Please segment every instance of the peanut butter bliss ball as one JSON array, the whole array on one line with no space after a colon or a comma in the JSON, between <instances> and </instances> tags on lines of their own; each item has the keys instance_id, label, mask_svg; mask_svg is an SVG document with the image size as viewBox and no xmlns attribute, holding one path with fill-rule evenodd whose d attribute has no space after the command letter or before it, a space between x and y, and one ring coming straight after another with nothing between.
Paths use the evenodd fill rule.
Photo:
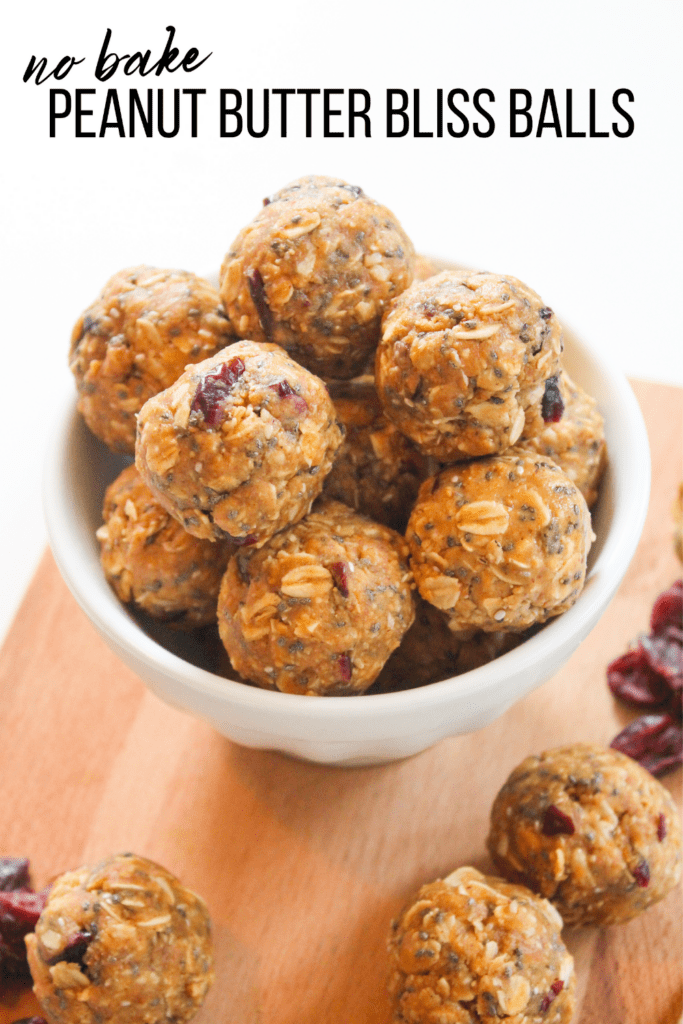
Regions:
<instances>
[{"instance_id":1,"label":"peanut butter bliss ball","mask_svg":"<svg viewBox=\"0 0 683 1024\"><path fill-rule=\"evenodd\" d=\"M122 602L134 604L152 617L178 628L189 629L215 622L218 593L230 551L229 543L201 540L188 533L156 500L134 466L128 466L106 490L103 512L104 525L96 532L101 546L101 561L106 578Z\"/></svg>"},{"instance_id":2,"label":"peanut butter bliss ball","mask_svg":"<svg viewBox=\"0 0 683 1024\"><path fill-rule=\"evenodd\" d=\"M342 438L331 399L322 381L293 361L279 346L241 340L184 373L174 385L146 403L139 416L136 461L139 471L158 501L194 536L215 540L227 539L237 544L257 545L305 515L320 492Z\"/></svg>"},{"instance_id":3,"label":"peanut butter bliss ball","mask_svg":"<svg viewBox=\"0 0 683 1024\"><path fill-rule=\"evenodd\" d=\"M393 924L389 942L390 971L389 988L396 1024L479 1024L507 1021L511 1024L570 1024L575 1004L575 980L573 960L561 940L562 919L551 905L522 886L484 875L470 867L462 867L446 878L425 885Z\"/></svg>"},{"instance_id":4,"label":"peanut butter bliss ball","mask_svg":"<svg viewBox=\"0 0 683 1024\"><path fill-rule=\"evenodd\" d=\"M241 549L231 558L221 587L218 610L219 633L236 671L259 686L291 693L315 695L349 695L366 691L413 621L414 612L405 541L399 534L360 515L339 502L322 498L310 514L293 528L279 533L258 550Z\"/></svg>"},{"instance_id":5,"label":"peanut butter bliss ball","mask_svg":"<svg viewBox=\"0 0 683 1024\"><path fill-rule=\"evenodd\" d=\"M579 490L554 462L516 448L504 454L446 468L422 484L407 530L413 572L421 596L448 614L452 629L480 629L488 631L520 631L564 612L576 601L585 581L587 557L593 538L589 511Z\"/></svg>"},{"instance_id":6,"label":"peanut butter bliss ball","mask_svg":"<svg viewBox=\"0 0 683 1024\"><path fill-rule=\"evenodd\" d=\"M92 432L113 450L130 454L134 452L136 432L136 415L148 399L173 383L188 364L205 359L234 340L234 334L220 303L217 291L206 281L188 272L140 266L119 272L112 277L95 303L83 313L74 327L71 340L70 367L76 379L79 393L78 408Z\"/></svg>"},{"instance_id":7,"label":"peanut butter bliss ball","mask_svg":"<svg viewBox=\"0 0 683 1024\"><path fill-rule=\"evenodd\" d=\"M414 247L391 211L363 193L362 188L328 176L301 177L263 202L266 206L238 236L222 263L220 293L237 336L281 344L296 360L324 378L349 378L360 373L378 343L381 318L388 302L403 291L413 280Z\"/></svg>"},{"instance_id":8,"label":"peanut butter bliss ball","mask_svg":"<svg viewBox=\"0 0 683 1024\"><path fill-rule=\"evenodd\" d=\"M597 499L600 482L607 463L607 451L604 432L604 421L598 410L596 401L571 380L566 372L562 371L559 380L559 392L564 409L562 416L555 422L548 422L540 434L518 444L525 450L551 458L577 486L591 509Z\"/></svg>"},{"instance_id":9,"label":"peanut butter bliss ball","mask_svg":"<svg viewBox=\"0 0 683 1024\"><path fill-rule=\"evenodd\" d=\"M167 1024L172 1021L182 1024L196 1015L213 981L211 925L205 903L165 869L142 857L122 853L92 867L84 867L61 876L55 882L35 930L26 940L34 991L49 1024Z\"/></svg>"},{"instance_id":10,"label":"peanut butter bliss ball","mask_svg":"<svg viewBox=\"0 0 683 1024\"><path fill-rule=\"evenodd\" d=\"M435 461L426 457L384 416L373 382L359 380L330 383L330 392L338 418L345 428L345 437L331 471L325 480L323 491L327 496L337 499L375 520L403 533L421 482L438 468Z\"/></svg>"},{"instance_id":11,"label":"peanut butter bliss ball","mask_svg":"<svg viewBox=\"0 0 683 1024\"><path fill-rule=\"evenodd\" d=\"M504 451L521 438L533 436L542 430L546 419L562 413L555 401L563 332L555 316L535 292L513 277L473 271L445 271L409 288L395 301L385 315L376 360L376 385L387 416L426 453L445 461L455 461Z\"/></svg>"},{"instance_id":12,"label":"peanut butter bliss ball","mask_svg":"<svg viewBox=\"0 0 683 1024\"><path fill-rule=\"evenodd\" d=\"M681 870L681 824L671 794L647 771L620 751L579 743L527 758L514 770L494 801L488 847L496 866L508 879L528 885L554 903L567 925L607 925L627 921L665 897L677 883Z\"/></svg>"}]
</instances>

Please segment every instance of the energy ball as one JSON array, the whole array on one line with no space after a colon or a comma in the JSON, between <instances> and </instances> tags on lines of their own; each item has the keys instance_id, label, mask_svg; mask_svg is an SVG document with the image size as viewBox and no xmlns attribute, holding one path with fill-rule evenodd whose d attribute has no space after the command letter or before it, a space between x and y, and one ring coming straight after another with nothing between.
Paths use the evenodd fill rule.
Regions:
<instances>
[{"instance_id":1,"label":"energy ball","mask_svg":"<svg viewBox=\"0 0 683 1024\"><path fill-rule=\"evenodd\" d=\"M292 529L279 533L257 551L240 550L230 559L220 592L218 610L219 633L234 667L241 675L263 687L291 693L313 695L348 695L362 693L371 685L413 621L414 612L405 541L399 534L358 514L341 503L323 498L309 515Z\"/></svg>"},{"instance_id":2,"label":"energy ball","mask_svg":"<svg viewBox=\"0 0 683 1024\"><path fill-rule=\"evenodd\" d=\"M360 373L379 340L381 318L388 302L408 287L413 277L414 252L412 244L391 211L364 194L362 188L328 176L302 177L264 201L264 208L238 236L224 260L221 271L221 296L237 336L281 344L296 360L324 378L350 378Z\"/></svg>"},{"instance_id":3,"label":"energy ball","mask_svg":"<svg viewBox=\"0 0 683 1024\"><path fill-rule=\"evenodd\" d=\"M227 539L239 545L260 545L273 534L301 519L319 494L343 435L336 421L334 407L323 382L295 362L277 345L240 341L185 372L173 386L148 401L139 414L135 463L157 500L195 537L212 540Z\"/></svg>"},{"instance_id":4,"label":"energy ball","mask_svg":"<svg viewBox=\"0 0 683 1024\"><path fill-rule=\"evenodd\" d=\"M521 634L487 633L480 631L454 631L449 628L447 616L431 604L423 600L418 593L415 597L416 607L415 620L400 645L389 658L373 687L373 692L391 692L414 688L457 676L486 664L515 647L524 639Z\"/></svg>"},{"instance_id":5,"label":"energy ball","mask_svg":"<svg viewBox=\"0 0 683 1024\"><path fill-rule=\"evenodd\" d=\"M135 466L131 465L122 472L106 490L103 511L104 525L96 532L101 548L100 558L106 578L121 601L134 604L152 617L167 622L177 628L189 629L215 622L218 593L230 552L230 545L225 542L214 543L193 537L159 504L140 476Z\"/></svg>"},{"instance_id":6,"label":"energy ball","mask_svg":"<svg viewBox=\"0 0 683 1024\"><path fill-rule=\"evenodd\" d=\"M448 614L452 629L481 629L487 631L520 631L564 612L573 605L584 585L588 552L594 538L587 503L574 483L551 461L516 448L504 454L461 465L452 465L422 484L407 530L413 572L421 596Z\"/></svg>"},{"instance_id":7,"label":"energy ball","mask_svg":"<svg viewBox=\"0 0 683 1024\"><path fill-rule=\"evenodd\" d=\"M94 867L84 867L60 876L53 885L47 903L32 934L26 937L29 964L34 983L34 992L50 1024L160 1024L189 1022L201 1006L213 980L211 925L205 903L165 869L146 859L128 853L111 857Z\"/></svg>"},{"instance_id":8,"label":"energy ball","mask_svg":"<svg viewBox=\"0 0 683 1024\"><path fill-rule=\"evenodd\" d=\"M551 458L576 485L583 495L590 509L598 498L599 485L608 460L604 431L604 420L598 410L596 401L571 380L564 370L559 378L559 390L564 408L563 416L556 422L551 422L536 436L519 443L519 448Z\"/></svg>"},{"instance_id":9,"label":"energy ball","mask_svg":"<svg viewBox=\"0 0 683 1024\"><path fill-rule=\"evenodd\" d=\"M510 880L524 883L553 902L567 925L607 925L627 921L665 897L677 883L681 869L681 826L676 807L668 791L646 770L622 753L595 745L574 744L529 757L514 770L499 793L492 808L488 847L497 868Z\"/></svg>"},{"instance_id":10,"label":"energy ball","mask_svg":"<svg viewBox=\"0 0 683 1024\"><path fill-rule=\"evenodd\" d=\"M409 288L394 302L384 317L376 359L377 389L388 418L426 453L449 462L501 452L523 439L539 433L548 420L562 414L556 400L563 332L553 312L533 290L513 277L469 271L445 271Z\"/></svg>"},{"instance_id":11,"label":"energy ball","mask_svg":"<svg viewBox=\"0 0 683 1024\"><path fill-rule=\"evenodd\" d=\"M570 1024L575 1004L575 979L573 959L561 940L562 919L552 905L521 886L483 875L472 867L461 867L446 878L425 885L393 924L389 942L390 973L389 988L396 1024L482 1024L503 1021L520 1024Z\"/></svg>"},{"instance_id":12,"label":"energy ball","mask_svg":"<svg viewBox=\"0 0 683 1024\"><path fill-rule=\"evenodd\" d=\"M219 294L208 282L188 272L140 266L120 271L106 285L98 300L82 314L71 333L70 368L76 379L79 393L78 408L92 432L114 451L133 454L136 434L136 415L149 398L171 385L189 364L205 359L234 340L234 335L220 302Z\"/></svg>"},{"instance_id":13,"label":"energy ball","mask_svg":"<svg viewBox=\"0 0 683 1024\"><path fill-rule=\"evenodd\" d=\"M373 383L357 380L349 382L338 382L329 386L338 419L345 427L345 437L331 471L324 481L323 493L346 504L376 521L404 533L421 482L435 471L434 461L424 456L384 415Z\"/></svg>"}]
</instances>

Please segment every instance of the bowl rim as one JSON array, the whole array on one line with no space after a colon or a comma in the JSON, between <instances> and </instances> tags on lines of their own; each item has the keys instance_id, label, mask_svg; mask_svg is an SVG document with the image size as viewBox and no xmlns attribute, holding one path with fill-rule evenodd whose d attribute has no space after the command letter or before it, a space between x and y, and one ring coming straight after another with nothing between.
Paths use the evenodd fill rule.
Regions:
<instances>
[{"instance_id":1,"label":"bowl rim","mask_svg":"<svg viewBox=\"0 0 683 1024\"><path fill-rule=\"evenodd\" d=\"M578 601L566 612L548 622L544 629L511 651L478 668L447 679L411 689L379 694L362 694L362 701L332 696L313 701L310 696L273 691L218 676L175 655L147 635L114 596L104 577L93 577L88 553L80 542L78 519L64 483L63 469L68 459L68 441L79 415L73 393L63 402L46 451L43 479L43 505L50 545L59 569L78 604L115 649L125 648L158 679L161 674L206 698L240 707L243 711L299 718L311 723L335 718L341 730L344 722L352 723L370 717L385 721L421 711L447 707L454 701L480 696L503 685L507 679L531 670L579 635L586 635L618 586L638 544L648 508L651 470L648 437L640 408L625 375L611 367L570 329L565 319L560 319L573 349L607 381L620 411L619 438L631 455L622 461L623 472L619 480L622 501L615 502L611 524Z\"/></svg>"}]
</instances>

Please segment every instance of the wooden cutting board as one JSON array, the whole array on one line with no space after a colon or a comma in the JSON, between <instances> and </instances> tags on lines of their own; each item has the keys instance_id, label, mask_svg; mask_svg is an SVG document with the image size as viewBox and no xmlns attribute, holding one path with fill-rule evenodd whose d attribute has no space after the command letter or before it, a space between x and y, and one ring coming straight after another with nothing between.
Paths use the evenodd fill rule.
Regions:
<instances>
[{"instance_id":1,"label":"wooden cutting board","mask_svg":"<svg viewBox=\"0 0 683 1024\"><path fill-rule=\"evenodd\" d=\"M384 992L386 933L390 919L418 886L467 862L490 871L484 848L488 814L494 795L514 765L531 752L580 739L607 744L632 715L615 704L605 684L605 667L648 622L651 603L681 570L672 552L670 510L683 469L683 393L675 388L636 381L635 388L648 425L653 457L653 488L646 528L623 584L601 621L560 673L479 734L447 740L408 761L375 768L339 769L301 763L277 754L239 748L203 724L161 703L105 646L76 605L46 552L0 656L0 853L30 856L38 887L62 871L128 849L161 862L207 899L215 925L217 981L196 1024L388 1024L391 1016ZM577 963L580 1002L575 1024L678 1024L682 1012L680 891L630 924L601 931L585 929L566 934ZM0 1024L38 1011L31 993L0 996ZM664 780L680 798L681 770Z\"/></svg>"}]
</instances>

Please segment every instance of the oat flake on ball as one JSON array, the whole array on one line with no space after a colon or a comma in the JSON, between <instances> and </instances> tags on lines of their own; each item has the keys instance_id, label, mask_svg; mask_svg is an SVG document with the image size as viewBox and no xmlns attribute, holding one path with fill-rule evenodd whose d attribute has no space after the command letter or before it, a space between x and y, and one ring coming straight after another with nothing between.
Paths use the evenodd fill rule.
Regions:
<instances>
[{"instance_id":1,"label":"oat flake on ball","mask_svg":"<svg viewBox=\"0 0 683 1024\"><path fill-rule=\"evenodd\" d=\"M120 853L93 867L84 867L60 876L54 883L34 932L25 938L36 997L50 1024L185 1024L196 1015L213 981L213 960L210 919L204 902L162 867L142 857Z\"/></svg>"},{"instance_id":2,"label":"oat flake on ball","mask_svg":"<svg viewBox=\"0 0 683 1024\"><path fill-rule=\"evenodd\" d=\"M222 263L220 293L237 336L281 344L299 362L324 378L349 378L361 372L379 339L381 317L388 302L403 291L413 280L414 247L394 216L387 208L364 194L362 188L331 177L309 176L298 179L266 200L264 208L238 236Z\"/></svg>"},{"instance_id":3,"label":"oat flake on ball","mask_svg":"<svg viewBox=\"0 0 683 1024\"><path fill-rule=\"evenodd\" d=\"M552 906L525 887L484 875L471 867L461 867L446 878L424 885L394 923L389 940L390 973L389 990L396 1024L500 1024L570 1024L575 1004L575 978L573 961L561 938L562 919Z\"/></svg>"},{"instance_id":4,"label":"oat flake on ball","mask_svg":"<svg viewBox=\"0 0 683 1024\"><path fill-rule=\"evenodd\" d=\"M411 564L420 595L449 615L451 628L493 631L520 631L564 612L576 601L585 581L587 557L593 537L589 511L579 489L552 461L516 448L501 455L448 467L422 484L408 525L407 536L411 552Z\"/></svg>"},{"instance_id":5,"label":"oat flake on ball","mask_svg":"<svg viewBox=\"0 0 683 1024\"><path fill-rule=\"evenodd\" d=\"M348 695L365 692L412 623L414 612L406 543L399 534L360 515L339 502L322 498L307 517L290 529L277 534L259 550L241 549L230 560L219 595L218 620L220 635L235 669L244 677L264 687L292 693L314 695Z\"/></svg>"},{"instance_id":6,"label":"oat flake on ball","mask_svg":"<svg viewBox=\"0 0 683 1024\"><path fill-rule=\"evenodd\" d=\"M217 291L206 281L189 272L139 266L118 272L106 285L97 301L83 313L74 327L71 341L70 366L78 385L78 408L92 432L113 450L130 454L134 452L136 432L136 415L148 399L172 384L189 364L205 359L234 340L234 334L222 308Z\"/></svg>"},{"instance_id":7,"label":"oat flake on ball","mask_svg":"<svg viewBox=\"0 0 683 1024\"><path fill-rule=\"evenodd\" d=\"M296 363L278 346L241 340L204 362L188 369L173 386L147 402L139 415L136 461L140 473L160 503L194 536L216 540L227 539L242 545L256 545L304 516L319 493L342 439L333 404L322 381Z\"/></svg>"},{"instance_id":8,"label":"oat flake on ball","mask_svg":"<svg viewBox=\"0 0 683 1024\"><path fill-rule=\"evenodd\" d=\"M504 451L521 438L531 437L543 430L546 415L555 417L559 409L549 407L549 396L556 391L563 332L552 310L531 289L513 277L473 271L445 271L409 288L395 301L385 315L376 360L376 383L387 416L426 453L448 462Z\"/></svg>"},{"instance_id":9,"label":"oat flake on ball","mask_svg":"<svg viewBox=\"0 0 683 1024\"><path fill-rule=\"evenodd\" d=\"M567 925L608 925L627 921L665 897L679 881L681 870L681 827L678 812L669 791L646 770L622 753L595 745L578 744L527 757L511 774L497 796L492 809L488 847L497 869L512 881L523 883L553 902Z\"/></svg>"}]
</instances>

